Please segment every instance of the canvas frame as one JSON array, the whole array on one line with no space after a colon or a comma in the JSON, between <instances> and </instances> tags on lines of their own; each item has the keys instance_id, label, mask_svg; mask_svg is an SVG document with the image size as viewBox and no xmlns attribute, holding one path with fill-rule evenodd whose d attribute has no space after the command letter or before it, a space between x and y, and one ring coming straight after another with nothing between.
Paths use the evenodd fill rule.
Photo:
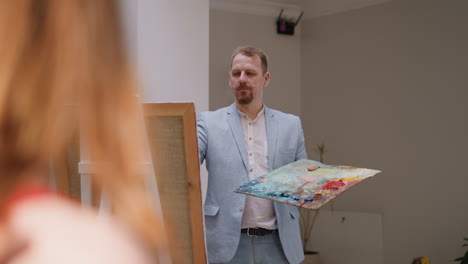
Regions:
<instances>
[{"instance_id":1,"label":"canvas frame","mask_svg":"<svg viewBox=\"0 0 468 264\"><path fill-rule=\"evenodd\" d=\"M143 110L148 133L148 137L153 166L154 175L158 186L158 191L161 204L164 221L169 226L168 230L169 243L172 251L174 248L174 243L178 243L184 241L190 241L192 254L191 260L183 259L178 259L183 254L189 253L179 249L175 252L171 252L172 262L203 264L207 263L205 244L203 214L198 146L195 108L193 103L147 103L143 105ZM172 213L165 210L172 210L172 200L166 196L172 194L165 194L164 188L168 189L169 185L175 191L185 188L186 196L181 199L187 199L188 211L184 212L177 212L177 218L170 219ZM172 129L169 127L163 128L173 122L178 122L181 128L180 133L165 135L166 138L156 138L160 136L156 130L161 130ZM178 174L186 174L184 175L171 175L171 173L161 173L161 171L169 171L174 166L179 167L184 165L186 169L180 170ZM166 157L172 155L179 150L184 153L184 160L174 159ZM176 235L173 231L183 230L185 228L191 232L180 233ZM164 121L155 123L156 128L152 128L151 122L159 119ZM174 185L171 181L173 177L181 181ZM177 226L173 226L182 223L189 224L189 227ZM167 148L175 147L174 151L167 151ZM175 146L177 142L182 142L182 144ZM151 141L159 141L160 145ZM178 219L185 217L188 219Z\"/></svg>"}]
</instances>

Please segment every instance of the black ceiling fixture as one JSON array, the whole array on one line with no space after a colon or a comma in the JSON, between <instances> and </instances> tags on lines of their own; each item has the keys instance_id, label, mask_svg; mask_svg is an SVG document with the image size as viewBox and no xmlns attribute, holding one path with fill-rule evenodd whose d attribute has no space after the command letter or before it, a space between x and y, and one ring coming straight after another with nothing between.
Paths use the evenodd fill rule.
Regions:
<instances>
[{"instance_id":1,"label":"black ceiling fixture","mask_svg":"<svg viewBox=\"0 0 468 264\"><path fill-rule=\"evenodd\" d=\"M280 34L290 35L294 35L295 26L299 23L299 22L302 17L303 13L302 11L296 21L294 21L291 19L287 18L283 18L281 17L283 13L284 10L282 8L281 11L278 17L276 22L277 28L277 33Z\"/></svg>"}]
</instances>

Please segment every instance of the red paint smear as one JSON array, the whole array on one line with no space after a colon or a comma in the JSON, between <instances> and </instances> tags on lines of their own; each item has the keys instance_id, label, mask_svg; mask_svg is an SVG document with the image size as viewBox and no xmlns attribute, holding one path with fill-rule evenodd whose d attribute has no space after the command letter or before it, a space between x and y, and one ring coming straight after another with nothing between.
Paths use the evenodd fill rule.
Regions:
<instances>
[{"instance_id":1,"label":"red paint smear","mask_svg":"<svg viewBox=\"0 0 468 264\"><path fill-rule=\"evenodd\" d=\"M338 188L343 186L346 185L341 179L338 181L333 181L329 182L321 188L324 190L337 190Z\"/></svg>"}]
</instances>

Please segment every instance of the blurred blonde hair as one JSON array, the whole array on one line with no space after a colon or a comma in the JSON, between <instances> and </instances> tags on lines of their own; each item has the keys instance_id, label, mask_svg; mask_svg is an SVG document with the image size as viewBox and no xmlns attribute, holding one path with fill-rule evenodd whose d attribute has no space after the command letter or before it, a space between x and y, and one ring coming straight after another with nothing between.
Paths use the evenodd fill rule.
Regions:
<instances>
[{"instance_id":1,"label":"blurred blonde hair","mask_svg":"<svg viewBox=\"0 0 468 264\"><path fill-rule=\"evenodd\" d=\"M9 192L20 184L34 179L28 177L45 177L50 159L61 158L72 135L77 129L74 120L79 120L80 129L85 139L90 160L96 163L96 173L91 176L95 185L104 186L114 206L113 212L153 245L162 245L159 237L162 225L145 190L143 176L136 174L138 165L144 160L144 147L145 141L140 104L137 97L137 87L126 57L117 3L110 0L16 0L12 1L0 1L0 109L0 199L4 198ZM75 104L79 107L71 107L66 105Z\"/></svg>"}]
</instances>

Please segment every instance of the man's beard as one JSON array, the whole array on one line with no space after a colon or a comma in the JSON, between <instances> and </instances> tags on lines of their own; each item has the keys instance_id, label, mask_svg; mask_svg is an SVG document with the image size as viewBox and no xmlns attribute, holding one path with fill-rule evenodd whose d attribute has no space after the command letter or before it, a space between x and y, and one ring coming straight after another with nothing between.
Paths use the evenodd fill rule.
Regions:
<instances>
[{"instance_id":1,"label":"man's beard","mask_svg":"<svg viewBox=\"0 0 468 264\"><path fill-rule=\"evenodd\" d=\"M238 103L242 105L246 105L251 103L252 102L254 98L251 89L245 89L245 87L237 87L236 90L235 96Z\"/></svg>"}]
</instances>

